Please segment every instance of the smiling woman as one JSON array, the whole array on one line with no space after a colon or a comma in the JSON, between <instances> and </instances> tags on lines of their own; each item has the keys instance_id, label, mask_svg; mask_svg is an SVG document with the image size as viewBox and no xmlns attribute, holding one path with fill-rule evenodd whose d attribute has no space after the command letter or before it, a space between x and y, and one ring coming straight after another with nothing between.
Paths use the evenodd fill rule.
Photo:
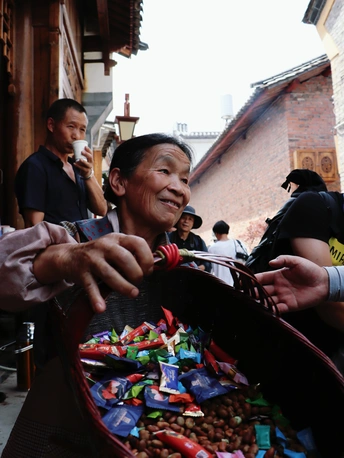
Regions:
<instances>
[{"instance_id":1,"label":"smiling woman","mask_svg":"<svg viewBox=\"0 0 344 458\"><path fill-rule=\"evenodd\" d=\"M188 146L174 137L161 134L153 134L135 138L123 144L116 150L111 163L109 175L109 185L105 193L105 198L117 206L117 211L121 224L121 231L127 234L137 235L145 238L150 247L153 248L157 233L170 229L179 218L182 211L190 199L190 189L188 184L191 162L191 151Z\"/></svg>"},{"instance_id":2,"label":"smiling woman","mask_svg":"<svg viewBox=\"0 0 344 458\"><path fill-rule=\"evenodd\" d=\"M114 328L120 333L126 325L136 327L147 319L155 321L162 317L161 303L156 298L157 287L152 279L143 279L144 273L153 271L153 251L160 245L169 243L166 233L177 221L190 198L188 180L192 156L191 149L178 138L163 134L152 134L134 138L123 143L115 150L110 169L108 186L105 192L105 198L117 206L104 219L79 221L65 225L73 235L78 235L82 241L100 238L94 244L109 245L106 254L98 249L99 257L103 259L113 268L111 274L105 274L106 270L102 267L100 276L104 281L112 279L115 286L107 299L105 312L105 303L92 306L96 312L85 334L91 334ZM1 458L50 456L79 457L98 457L84 421L81 416L72 391L66 380L60 360L55 349L62 344L53 340L52 322L47 313L48 308L45 302L41 307L39 319L36 323L34 348L36 371L35 378ZM35 259L34 274L42 285L54 283L54 271L43 252ZM86 293L75 286L56 299L64 307L69 306L77 295ZM84 244L84 262L74 260L74 269L84 269L90 255L86 252L89 244ZM98 277L90 271L85 273L89 286L97 287ZM97 252L93 251L93 259Z\"/></svg>"}]
</instances>

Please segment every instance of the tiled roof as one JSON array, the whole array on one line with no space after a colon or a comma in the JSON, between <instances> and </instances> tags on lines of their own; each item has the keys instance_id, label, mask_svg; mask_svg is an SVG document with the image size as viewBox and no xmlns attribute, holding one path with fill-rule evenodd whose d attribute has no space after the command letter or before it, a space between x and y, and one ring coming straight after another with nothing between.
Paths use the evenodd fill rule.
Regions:
<instances>
[{"instance_id":1,"label":"tiled roof","mask_svg":"<svg viewBox=\"0 0 344 458\"><path fill-rule=\"evenodd\" d=\"M272 86L281 82L289 81L296 78L299 74L300 75L304 74L309 71L315 70L319 67L329 63L328 55L323 55L312 60L297 66L293 68L261 81L251 84L251 87L259 88L263 88Z\"/></svg>"}]
</instances>

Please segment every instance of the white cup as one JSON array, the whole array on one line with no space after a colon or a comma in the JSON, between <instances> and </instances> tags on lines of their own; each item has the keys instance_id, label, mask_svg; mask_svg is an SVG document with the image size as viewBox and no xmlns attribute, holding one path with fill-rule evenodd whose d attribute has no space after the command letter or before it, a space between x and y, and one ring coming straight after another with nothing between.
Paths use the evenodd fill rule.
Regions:
<instances>
[{"instance_id":1,"label":"white cup","mask_svg":"<svg viewBox=\"0 0 344 458\"><path fill-rule=\"evenodd\" d=\"M88 147L88 142L85 140L77 140L72 143L72 144L74 152L74 156L76 161L82 160L87 161L86 157L81 154L81 153L87 145Z\"/></svg>"},{"instance_id":2,"label":"white cup","mask_svg":"<svg viewBox=\"0 0 344 458\"><path fill-rule=\"evenodd\" d=\"M15 228L10 226L2 226L3 234L11 232L14 232L15 230Z\"/></svg>"},{"instance_id":3,"label":"white cup","mask_svg":"<svg viewBox=\"0 0 344 458\"><path fill-rule=\"evenodd\" d=\"M12 226L6 225L0 225L0 236L4 235L6 233L15 231L15 228L10 227Z\"/></svg>"}]
</instances>

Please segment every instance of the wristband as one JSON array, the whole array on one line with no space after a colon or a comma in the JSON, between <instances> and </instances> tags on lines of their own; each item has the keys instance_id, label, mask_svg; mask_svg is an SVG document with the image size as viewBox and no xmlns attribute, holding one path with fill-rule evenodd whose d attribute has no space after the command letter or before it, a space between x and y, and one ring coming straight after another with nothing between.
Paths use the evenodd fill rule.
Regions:
<instances>
[{"instance_id":1,"label":"wristband","mask_svg":"<svg viewBox=\"0 0 344 458\"><path fill-rule=\"evenodd\" d=\"M86 181L87 180L89 180L94 174L94 172L93 167L90 173L87 177L81 177L82 179Z\"/></svg>"},{"instance_id":2,"label":"wristband","mask_svg":"<svg viewBox=\"0 0 344 458\"><path fill-rule=\"evenodd\" d=\"M328 274L329 278L329 292L328 296L327 301L340 302L344 301L344 266L333 266L329 267L324 267Z\"/></svg>"}]
</instances>

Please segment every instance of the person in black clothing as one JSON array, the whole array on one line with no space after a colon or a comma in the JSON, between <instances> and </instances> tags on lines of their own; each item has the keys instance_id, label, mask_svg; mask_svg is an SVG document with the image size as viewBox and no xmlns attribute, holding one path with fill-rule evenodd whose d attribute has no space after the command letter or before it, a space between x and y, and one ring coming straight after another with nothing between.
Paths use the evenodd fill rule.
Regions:
<instances>
[{"instance_id":1,"label":"person in black clothing","mask_svg":"<svg viewBox=\"0 0 344 458\"><path fill-rule=\"evenodd\" d=\"M70 156L74 153L72 143L76 140L85 140L88 123L88 118L85 108L74 99L63 98L55 101L48 110L46 121L46 137L45 144L40 146L38 150L25 159L19 168L15 178L15 191L20 212L23 218L25 227L30 227L42 221L58 224L62 221L75 221L89 217L88 211L99 216L104 216L107 211L107 203L103 195L103 191L94 174L93 152L89 147L85 147L83 154L84 160L76 160Z\"/></svg>"},{"instance_id":2,"label":"person in black clothing","mask_svg":"<svg viewBox=\"0 0 344 458\"><path fill-rule=\"evenodd\" d=\"M301 193L285 214L280 224L275 256L284 254L300 256L309 260L320 266L340 266L344 264L344 231L343 194L338 192L328 192L338 209L335 220L332 215L333 211L318 192L311 191ZM283 318L300 331L313 343L332 359L340 371L344 373L344 329L341 318L343 302L321 302L315 307L295 313L284 313Z\"/></svg>"},{"instance_id":3,"label":"person in black clothing","mask_svg":"<svg viewBox=\"0 0 344 458\"><path fill-rule=\"evenodd\" d=\"M284 183L280 186L288 191L289 193L292 188L292 184L296 186L293 190L291 197L296 197L303 192L310 191L327 191L327 187L322 177L317 173L311 170L305 169L293 169L288 175Z\"/></svg>"},{"instance_id":4,"label":"person in black clothing","mask_svg":"<svg viewBox=\"0 0 344 458\"><path fill-rule=\"evenodd\" d=\"M344 265L344 229L343 194L338 192L328 192L326 185L321 176L313 171L305 169L295 169L287 176L285 181L281 186L289 192L292 190L291 197L280 211L281 216L276 227L271 250L268 248L266 259L258 266L258 256L254 272L258 277L266 282L266 278L257 275L261 272L270 270L281 265L273 263L263 268L263 264L281 255L292 255L304 258L321 267L339 266ZM331 358L339 370L344 374L344 331L343 308L344 302L318 300L314 304L307 302L309 308L295 312L291 308L284 310L283 319L305 335L310 341ZM287 301L291 301L290 295ZM286 306L291 307L289 302ZM248 262L246 266L251 267Z\"/></svg>"},{"instance_id":5,"label":"person in black clothing","mask_svg":"<svg viewBox=\"0 0 344 458\"><path fill-rule=\"evenodd\" d=\"M203 239L199 236L192 232L192 229L198 229L203 224L202 218L196 214L195 209L189 205L185 207L185 208L180 218L175 226L176 230L168 234L171 243L175 243L180 249L184 248L191 251L208 251L207 247ZM207 272L211 272L211 263L202 260L195 260L196 263L199 269Z\"/></svg>"}]
</instances>

